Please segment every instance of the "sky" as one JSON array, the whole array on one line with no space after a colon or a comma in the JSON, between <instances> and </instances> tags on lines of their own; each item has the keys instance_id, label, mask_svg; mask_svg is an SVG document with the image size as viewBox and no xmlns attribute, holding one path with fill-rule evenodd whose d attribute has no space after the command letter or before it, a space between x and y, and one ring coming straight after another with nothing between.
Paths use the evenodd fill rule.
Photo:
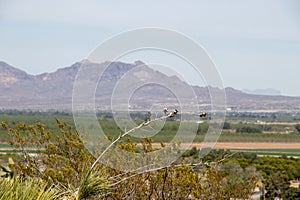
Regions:
<instances>
[{"instance_id":1,"label":"sky","mask_svg":"<svg viewBox=\"0 0 300 200\"><path fill-rule=\"evenodd\" d=\"M49 1L29 0L0 0L0 60L25 71L30 74L39 74L45 72L52 72L60 68L68 66L87 57L98 45L115 35L134 29L146 27L155 27L177 31L187 36L202 46L216 65L225 86L240 89L262 89L271 88L280 90L282 95L300 96L300 1L294 0L249 0L242 1L238 0L218 1L214 0L204 1L198 0L180 1L170 0L160 1L156 0L150 1L131 0L125 1L109 0L111 1L91 0L82 1L74 0L53 0Z\"/></svg>"}]
</instances>

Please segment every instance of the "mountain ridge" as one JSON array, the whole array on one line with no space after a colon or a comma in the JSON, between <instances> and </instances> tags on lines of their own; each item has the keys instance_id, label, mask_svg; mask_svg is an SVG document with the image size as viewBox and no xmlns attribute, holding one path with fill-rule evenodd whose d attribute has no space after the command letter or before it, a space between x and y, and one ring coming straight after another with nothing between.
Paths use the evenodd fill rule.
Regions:
<instances>
[{"instance_id":1,"label":"mountain ridge","mask_svg":"<svg viewBox=\"0 0 300 200\"><path fill-rule=\"evenodd\" d=\"M66 67L60 68L55 71L50 73L46 72L38 75L31 75L0 60L0 93L4 95L0 95L0 109L28 109L45 110L49 109L64 110L71 110L72 104L72 98L73 84L77 74L81 66L101 66L106 65L110 62L104 63L94 63L84 60ZM154 77L158 80L163 79L162 83L171 83L174 87L178 87L178 91L185 93L185 87L190 87L187 83L183 82L177 77L168 76L150 68L141 61L137 61L134 63L112 62L103 74L100 81L101 89L96 91L99 109L107 109L110 103L109 98L114 87L120 78L130 71L135 71L133 75L136 79L141 81L150 77ZM278 95L274 96L270 95L259 95L249 94L231 87L226 87L225 90L227 98L227 107L237 110L247 110L251 111L256 110L300 111L300 97L293 97ZM147 105L151 104L151 100L159 104L168 99L168 101L175 101L170 92L163 88L158 86L151 85L143 91L139 91L139 95L132 100L138 106L142 106L141 101ZM196 94L200 104L207 104L204 109L208 109L210 101L209 90L207 86L191 86ZM99 77L91 75L91 80Z\"/></svg>"}]
</instances>

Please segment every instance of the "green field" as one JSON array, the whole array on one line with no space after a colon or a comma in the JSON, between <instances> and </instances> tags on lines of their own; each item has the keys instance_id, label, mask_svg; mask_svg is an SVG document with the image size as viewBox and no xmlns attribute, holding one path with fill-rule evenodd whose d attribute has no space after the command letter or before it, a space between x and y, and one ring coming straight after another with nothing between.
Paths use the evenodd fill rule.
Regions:
<instances>
[{"instance_id":1,"label":"green field","mask_svg":"<svg viewBox=\"0 0 300 200\"><path fill-rule=\"evenodd\" d=\"M226 117L227 123L218 140L220 142L296 142L300 142L300 133L298 133L293 124L270 124L266 125L256 124L257 120L268 122L282 122L285 120L288 122L298 122L299 116L285 114L272 114L268 115L264 114L259 114L232 116L230 115ZM71 127L75 128L72 113L44 112L34 112L6 111L1 113L0 114L0 122L3 121L7 122L12 128L16 127L19 122L23 122L27 124L36 124L38 121L44 124L46 130L52 132L54 135L59 133L55 118L68 123ZM149 137L155 142L171 142L177 133L180 122L181 121L173 120L165 123L155 135L150 133ZM111 114L107 113L102 113L98 115L99 123L107 137L112 139L117 137L122 131L115 122ZM182 122L182 126L186 126L184 129L186 132L183 139L192 138L194 142L201 142L203 141L209 126L209 120L204 118L204 123L199 123L197 133L191 131L189 122ZM7 148L6 142L10 139L7 133L1 126L0 131L0 148ZM143 112L133 115L137 126L141 122L144 116ZM133 134L131 139L136 142L141 140ZM128 125L127 130L133 128ZM288 135L283 131L289 131ZM95 126L92 123L91 126Z\"/></svg>"}]
</instances>

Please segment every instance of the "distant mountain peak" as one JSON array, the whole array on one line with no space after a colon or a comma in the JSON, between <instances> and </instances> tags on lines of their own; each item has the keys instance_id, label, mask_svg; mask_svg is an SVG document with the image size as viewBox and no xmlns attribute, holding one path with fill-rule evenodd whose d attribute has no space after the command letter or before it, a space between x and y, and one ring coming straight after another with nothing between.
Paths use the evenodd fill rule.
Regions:
<instances>
[{"instance_id":1,"label":"distant mountain peak","mask_svg":"<svg viewBox=\"0 0 300 200\"><path fill-rule=\"evenodd\" d=\"M225 90L226 92L237 93L241 94L244 93L244 92L236 89L232 87L226 87Z\"/></svg>"},{"instance_id":2,"label":"distant mountain peak","mask_svg":"<svg viewBox=\"0 0 300 200\"><path fill-rule=\"evenodd\" d=\"M136 61L133 63L113 62L95 63L85 59L75 63L70 66L58 69L54 72L37 75L33 76L4 62L0 62L0 94L5 94L0 96L0 109L40 109L45 110L49 109L64 110L70 110L72 103L73 84L75 80L77 73L81 66L85 67L97 65L107 67L103 73L96 92L97 97L100 101L98 105L105 109L110 109L110 103L111 94L115 86L122 77L129 75L132 81L136 80L142 82L153 78L160 81L160 87L154 84L148 84L146 88L140 90L135 97L136 102L140 102L140 106L149 105L154 102L159 103L163 102L163 105L171 101L172 94L163 87L164 83L171 83L183 97L188 90L186 89L192 87L199 101L199 106L205 106L210 107L210 91L220 90L218 88L207 86L203 87L199 86L190 86L181 80L176 76L169 76L151 68L141 61ZM300 110L300 98L296 97L252 95L230 87L225 88L227 105L242 110L285 110ZM86 80L88 84L99 78L97 74L87 73L90 80Z\"/></svg>"},{"instance_id":3,"label":"distant mountain peak","mask_svg":"<svg viewBox=\"0 0 300 200\"><path fill-rule=\"evenodd\" d=\"M92 63L90 60L86 59L83 59L77 63L84 64L88 64Z\"/></svg>"},{"instance_id":4,"label":"distant mountain peak","mask_svg":"<svg viewBox=\"0 0 300 200\"><path fill-rule=\"evenodd\" d=\"M24 80L28 80L33 78L33 76L28 74L25 72L10 65L2 61L0 61L0 83L6 87L7 87L17 82Z\"/></svg>"},{"instance_id":5,"label":"distant mountain peak","mask_svg":"<svg viewBox=\"0 0 300 200\"><path fill-rule=\"evenodd\" d=\"M145 63L139 60L135 61L134 60L134 64L137 66L141 65L145 65Z\"/></svg>"}]
</instances>

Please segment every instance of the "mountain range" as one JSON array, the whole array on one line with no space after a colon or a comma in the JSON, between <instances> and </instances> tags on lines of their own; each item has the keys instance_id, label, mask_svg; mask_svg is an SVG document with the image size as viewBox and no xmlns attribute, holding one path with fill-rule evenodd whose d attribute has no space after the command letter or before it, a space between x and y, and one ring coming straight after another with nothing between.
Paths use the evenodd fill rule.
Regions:
<instances>
[{"instance_id":1,"label":"mountain range","mask_svg":"<svg viewBox=\"0 0 300 200\"><path fill-rule=\"evenodd\" d=\"M75 63L69 67L61 68L54 72L35 75L31 75L23 71L4 62L0 62L0 110L12 109L23 110L72 110L72 99L73 85L80 68L89 67L94 68L98 66L101 67L108 65L107 63L93 63L85 60L80 62ZM192 87L198 99L199 106L209 110L210 104L210 98L209 89L213 89L218 90L218 88L209 88L209 86L191 86L175 76L169 76L154 70L140 61L133 63L111 62L99 80L98 74L94 73L86 74L89 78L85 80L87 85L98 80L98 86L95 92L96 99L95 102L96 108L100 110L106 110L110 108L111 98L115 87L122 77L126 76L129 72L133 71L132 76L127 80L138 81L149 80L149 76L154 82L159 81L161 85L153 84L148 84L141 88L136 90L130 97L129 102L131 108L146 109L154 105L173 104L178 104L173 92L162 86L164 83L174 88L184 96L188 89ZM272 112L277 111L298 112L300 109L300 97L292 97L277 95L260 95L248 94L230 87L225 88L227 106L228 110L239 111L257 111Z\"/></svg>"}]
</instances>

